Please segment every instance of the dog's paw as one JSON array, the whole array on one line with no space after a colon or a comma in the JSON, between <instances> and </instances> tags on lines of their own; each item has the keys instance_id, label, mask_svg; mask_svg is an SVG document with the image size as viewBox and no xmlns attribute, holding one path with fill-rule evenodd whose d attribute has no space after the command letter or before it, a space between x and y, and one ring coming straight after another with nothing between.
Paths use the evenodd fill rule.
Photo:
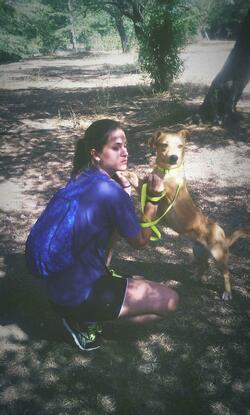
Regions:
<instances>
[{"instance_id":1,"label":"dog's paw","mask_svg":"<svg viewBox=\"0 0 250 415\"><path fill-rule=\"evenodd\" d=\"M228 301L232 300L232 294L226 291L224 291L222 296L222 300L228 302Z\"/></svg>"}]
</instances>

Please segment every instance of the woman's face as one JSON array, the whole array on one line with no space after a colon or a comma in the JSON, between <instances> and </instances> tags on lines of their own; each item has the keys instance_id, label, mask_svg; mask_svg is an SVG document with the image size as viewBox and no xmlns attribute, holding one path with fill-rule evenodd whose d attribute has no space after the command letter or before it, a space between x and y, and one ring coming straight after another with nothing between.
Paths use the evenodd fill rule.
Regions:
<instances>
[{"instance_id":1,"label":"woman's face","mask_svg":"<svg viewBox=\"0 0 250 415\"><path fill-rule=\"evenodd\" d=\"M123 171L127 169L128 158L127 143L126 137L124 131L119 128L114 130L110 133L108 137L107 142L104 146L101 152L97 153L96 161L98 161L98 165L103 169L111 176L117 171Z\"/></svg>"}]
</instances>

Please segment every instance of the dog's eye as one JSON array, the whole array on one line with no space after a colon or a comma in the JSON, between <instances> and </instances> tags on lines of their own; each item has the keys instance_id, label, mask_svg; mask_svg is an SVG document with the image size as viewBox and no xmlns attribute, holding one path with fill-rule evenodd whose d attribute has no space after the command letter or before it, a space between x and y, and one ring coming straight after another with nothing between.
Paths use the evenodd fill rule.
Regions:
<instances>
[{"instance_id":1,"label":"dog's eye","mask_svg":"<svg viewBox=\"0 0 250 415\"><path fill-rule=\"evenodd\" d=\"M183 148L183 144L179 144L178 147L178 148L182 149L180 148Z\"/></svg>"}]
</instances>

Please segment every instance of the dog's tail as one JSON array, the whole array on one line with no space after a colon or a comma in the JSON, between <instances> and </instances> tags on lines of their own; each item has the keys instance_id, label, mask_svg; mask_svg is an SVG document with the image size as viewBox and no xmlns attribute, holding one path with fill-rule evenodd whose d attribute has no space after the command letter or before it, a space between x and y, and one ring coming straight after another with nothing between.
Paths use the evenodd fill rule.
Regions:
<instances>
[{"instance_id":1,"label":"dog's tail","mask_svg":"<svg viewBox=\"0 0 250 415\"><path fill-rule=\"evenodd\" d=\"M235 231L225 239L227 239L227 244L228 248L236 242L239 238L244 237L248 237L246 236L250 235L250 227L246 227L246 228L239 229Z\"/></svg>"}]
</instances>

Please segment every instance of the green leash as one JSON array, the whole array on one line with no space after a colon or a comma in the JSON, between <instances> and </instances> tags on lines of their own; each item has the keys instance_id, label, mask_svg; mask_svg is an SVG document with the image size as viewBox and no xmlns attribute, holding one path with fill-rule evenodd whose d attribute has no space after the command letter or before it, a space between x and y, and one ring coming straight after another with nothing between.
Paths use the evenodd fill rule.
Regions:
<instances>
[{"instance_id":1,"label":"green leash","mask_svg":"<svg viewBox=\"0 0 250 415\"><path fill-rule=\"evenodd\" d=\"M155 235L150 237L150 240L154 241L159 239L161 238L161 234L156 225L160 222L163 217L169 212L175 203L180 191L183 181L178 185L174 198L163 214L158 218L153 221L149 222L142 222L141 225L142 228L146 228L150 227ZM167 191L165 190L161 196L157 197L151 197L147 196L147 190L148 184L144 183L141 190L141 205L142 213L144 213L144 209L145 207L146 201L158 202L166 195Z\"/></svg>"}]
</instances>

